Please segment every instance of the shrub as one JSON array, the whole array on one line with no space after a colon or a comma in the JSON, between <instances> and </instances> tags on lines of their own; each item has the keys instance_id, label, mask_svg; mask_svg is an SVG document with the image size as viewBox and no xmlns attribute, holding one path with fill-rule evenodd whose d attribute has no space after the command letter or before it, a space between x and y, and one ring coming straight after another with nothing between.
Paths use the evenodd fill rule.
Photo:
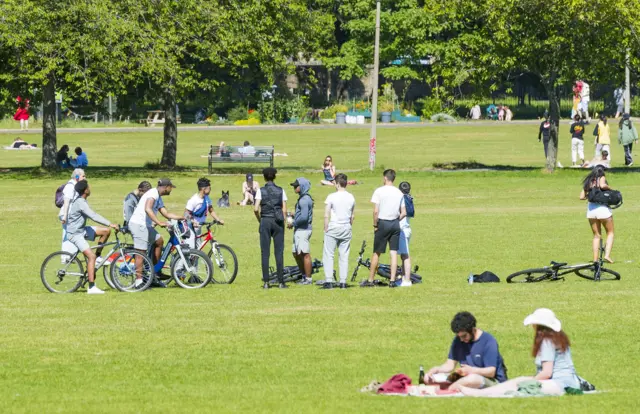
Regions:
<instances>
[{"instance_id":1,"label":"shrub","mask_svg":"<svg viewBox=\"0 0 640 414\"><path fill-rule=\"evenodd\" d=\"M345 113L348 111L348 107L346 105L340 104L335 104L331 106L330 106L323 111L320 117L324 119L335 119L336 115L336 113L341 112Z\"/></svg>"},{"instance_id":2,"label":"shrub","mask_svg":"<svg viewBox=\"0 0 640 414\"><path fill-rule=\"evenodd\" d=\"M260 125L261 123L259 119L254 118L251 118L243 120L238 120L233 123L234 125L241 126Z\"/></svg>"},{"instance_id":3,"label":"shrub","mask_svg":"<svg viewBox=\"0 0 640 414\"><path fill-rule=\"evenodd\" d=\"M383 101L378 104L378 108L379 112L392 112L395 108L394 103L391 101Z\"/></svg>"},{"instance_id":4,"label":"shrub","mask_svg":"<svg viewBox=\"0 0 640 414\"><path fill-rule=\"evenodd\" d=\"M246 118L250 120L253 119L260 120L260 113L257 111L252 109L248 111L248 118Z\"/></svg>"},{"instance_id":5,"label":"shrub","mask_svg":"<svg viewBox=\"0 0 640 414\"><path fill-rule=\"evenodd\" d=\"M246 107L242 106L238 106L229 110L227 114L227 118L228 120L233 122L241 120L246 120L248 117L248 115Z\"/></svg>"}]
</instances>

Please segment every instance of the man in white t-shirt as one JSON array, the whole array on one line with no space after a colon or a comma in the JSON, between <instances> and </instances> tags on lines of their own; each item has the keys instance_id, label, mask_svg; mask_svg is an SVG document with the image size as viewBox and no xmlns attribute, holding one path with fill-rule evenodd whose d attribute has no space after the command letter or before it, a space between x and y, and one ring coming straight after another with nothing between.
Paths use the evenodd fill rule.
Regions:
<instances>
[{"instance_id":1,"label":"man in white t-shirt","mask_svg":"<svg viewBox=\"0 0 640 414\"><path fill-rule=\"evenodd\" d=\"M399 245L400 227L400 222L406 215L406 211L403 200L405 195L397 188L393 184L397 173L392 169L388 169L383 172L384 180L384 185L375 190L371 200L374 205L373 221L374 233L374 245L371 261L369 280L360 286L365 287L374 286L374 279L378 267L380 254L385 253L387 245L389 245L391 262L390 267L390 279L389 288L397 287L395 282L397 270L397 253Z\"/></svg>"},{"instance_id":2,"label":"man in white t-shirt","mask_svg":"<svg viewBox=\"0 0 640 414\"><path fill-rule=\"evenodd\" d=\"M85 173L83 169L77 168L72 172L70 180L66 184L63 189L64 202L62 207L60 208L58 217L62 225L62 243L61 250L74 254L77 250L76 246L67 239L67 228L68 214L71 202L75 197L76 193L75 188L75 184L86 179Z\"/></svg>"},{"instance_id":3,"label":"man in white t-shirt","mask_svg":"<svg viewBox=\"0 0 640 414\"><path fill-rule=\"evenodd\" d=\"M590 100L590 85L583 80L580 80L581 88L580 90L581 100L579 107L579 111L583 113L583 120L584 118L588 124L591 119L588 111L588 107Z\"/></svg>"},{"instance_id":4,"label":"man in white t-shirt","mask_svg":"<svg viewBox=\"0 0 640 414\"><path fill-rule=\"evenodd\" d=\"M355 199L353 195L346 191L348 180L345 174L341 173L336 175L334 181L337 192L329 194L325 200L324 227L324 233L323 265L325 273L325 282L323 286L324 289L329 289L333 287L334 254L337 246L339 253L339 287L342 289L347 287L346 281L348 272L350 247L352 236L352 225L354 220L355 208Z\"/></svg>"},{"instance_id":5,"label":"man in white t-shirt","mask_svg":"<svg viewBox=\"0 0 640 414\"><path fill-rule=\"evenodd\" d=\"M160 234L153 228L153 224L164 227L170 226L168 222L163 222L158 219L157 214L159 211L166 219L182 220L186 219L182 216L168 212L163 203L162 196L169 195L175 187L169 178L164 178L158 181L157 187L148 191L142 196L135 209L128 224L129 229L132 235L134 243L134 248L143 252L146 254L151 244L154 243L154 252L150 255L155 265L160 258L164 241ZM142 284L142 256L137 255L136 259L137 279L135 283L137 287Z\"/></svg>"},{"instance_id":6,"label":"man in white t-shirt","mask_svg":"<svg viewBox=\"0 0 640 414\"><path fill-rule=\"evenodd\" d=\"M213 203L209 196L211 189L211 183L209 179L205 178L200 178L197 182L198 192L189 199L186 205L184 215L189 220L191 232L188 242L191 248L196 249L196 237L201 234L201 225L206 222L207 215L209 215L216 221L223 225L225 221L219 218L213 208Z\"/></svg>"}]
</instances>

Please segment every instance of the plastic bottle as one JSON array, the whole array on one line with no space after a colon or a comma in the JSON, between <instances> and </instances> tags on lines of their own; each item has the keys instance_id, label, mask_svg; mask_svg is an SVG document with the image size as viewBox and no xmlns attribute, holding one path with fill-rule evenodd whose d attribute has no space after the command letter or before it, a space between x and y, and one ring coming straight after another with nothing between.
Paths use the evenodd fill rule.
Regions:
<instances>
[{"instance_id":1,"label":"plastic bottle","mask_svg":"<svg viewBox=\"0 0 640 414\"><path fill-rule=\"evenodd\" d=\"M421 365L419 368L419 376L418 383L421 384L425 384L424 380L425 376L424 367Z\"/></svg>"},{"instance_id":2,"label":"plastic bottle","mask_svg":"<svg viewBox=\"0 0 640 414\"><path fill-rule=\"evenodd\" d=\"M470 285L474 283L474 276L471 272L468 277L468 284L470 284Z\"/></svg>"}]
</instances>

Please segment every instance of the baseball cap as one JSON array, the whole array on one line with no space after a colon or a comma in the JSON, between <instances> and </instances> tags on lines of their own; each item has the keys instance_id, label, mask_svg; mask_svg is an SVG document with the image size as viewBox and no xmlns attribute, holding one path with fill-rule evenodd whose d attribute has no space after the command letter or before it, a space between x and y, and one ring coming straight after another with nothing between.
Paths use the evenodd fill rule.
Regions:
<instances>
[{"instance_id":1,"label":"baseball cap","mask_svg":"<svg viewBox=\"0 0 640 414\"><path fill-rule=\"evenodd\" d=\"M247 173L246 176L246 181L253 181L253 174L251 173Z\"/></svg>"},{"instance_id":2,"label":"baseball cap","mask_svg":"<svg viewBox=\"0 0 640 414\"><path fill-rule=\"evenodd\" d=\"M298 180L297 179L293 182L289 184L294 188L296 188L300 186L300 184Z\"/></svg>"},{"instance_id":3,"label":"baseball cap","mask_svg":"<svg viewBox=\"0 0 640 414\"><path fill-rule=\"evenodd\" d=\"M172 184L171 180L168 178L163 178L158 181L158 186L170 186L174 188L176 188L176 186Z\"/></svg>"},{"instance_id":4,"label":"baseball cap","mask_svg":"<svg viewBox=\"0 0 640 414\"><path fill-rule=\"evenodd\" d=\"M625 121L626 120L630 119L630 114L628 113L624 113L622 117Z\"/></svg>"},{"instance_id":5,"label":"baseball cap","mask_svg":"<svg viewBox=\"0 0 640 414\"><path fill-rule=\"evenodd\" d=\"M547 327L551 329L556 332L559 332L561 329L561 323L552 310L544 308L537 309L530 315L525 318L524 323L525 326L532 325L539 325Z\"/></svg>"}]
</instances>

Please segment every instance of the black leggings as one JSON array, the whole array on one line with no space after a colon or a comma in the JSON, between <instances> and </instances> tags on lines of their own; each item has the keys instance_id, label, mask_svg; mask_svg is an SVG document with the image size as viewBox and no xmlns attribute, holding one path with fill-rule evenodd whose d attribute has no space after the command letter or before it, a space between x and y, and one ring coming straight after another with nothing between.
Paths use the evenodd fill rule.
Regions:
<instances>
[{"instance_id":1,"label":"black leggings","mask_svg":"<svg viewBox=\"0 0 640 414\"><path fill-rule=\"evenodd\" d=\"M271 239L273 239L274 245L274 253L279 282L283 283L283 264L284 242L284 226L277 224L275 218L266 217L261 219L259 232L260 236L261 259L262 269L262 277L264 282L269 282L269 268L271 245Z\"/></svg>"}]
</instances>

